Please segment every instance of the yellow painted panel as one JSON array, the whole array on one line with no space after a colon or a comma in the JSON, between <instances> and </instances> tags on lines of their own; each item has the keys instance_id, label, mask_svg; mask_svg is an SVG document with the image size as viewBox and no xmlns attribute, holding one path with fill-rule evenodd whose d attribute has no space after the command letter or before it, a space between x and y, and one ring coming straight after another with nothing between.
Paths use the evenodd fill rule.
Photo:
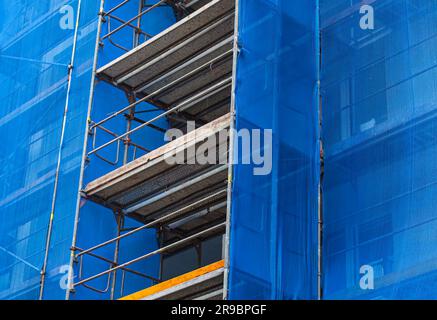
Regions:
<instances>
[{"instance_id":1,"label":"yellow painted panel","mask_svg":"<svg viewBox=\"0 0 437 320\"><path fill-rule=\"evenodd\" d=\"M180 276L161 283L154 286L138 292L120 299L121 300L140 300L152 295L163 291L173 287L201 276L209 273L224 267L224 260L215 263L201 268Z\"/></svg>"}]
</instances>

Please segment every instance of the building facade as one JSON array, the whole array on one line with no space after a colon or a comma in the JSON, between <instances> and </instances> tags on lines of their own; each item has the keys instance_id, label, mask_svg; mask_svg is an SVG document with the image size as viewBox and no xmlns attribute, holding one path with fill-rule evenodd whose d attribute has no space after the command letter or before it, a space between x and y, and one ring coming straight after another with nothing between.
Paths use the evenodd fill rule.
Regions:
<instances>
[{"instance_id":1,"label":"building facade","mask_svg":"<svg viewBox=\"0 0 437 320\"><path fill-rule=\"evenodd\" d=\"M72 0L0 1L0 133L5 139L0 149L0 299L229 299L436 299L437 250L432 246L437 235L436 216L435 114L437 109L437 4L434 0L174 0L170 1ZM199 149L204 141L214 141L207 150L209 163L190 162L190 148ZM168 154L185 156L183 163L169 163ZM229 135L220 140L222 130Z\"/></svg>"}]
</instances>

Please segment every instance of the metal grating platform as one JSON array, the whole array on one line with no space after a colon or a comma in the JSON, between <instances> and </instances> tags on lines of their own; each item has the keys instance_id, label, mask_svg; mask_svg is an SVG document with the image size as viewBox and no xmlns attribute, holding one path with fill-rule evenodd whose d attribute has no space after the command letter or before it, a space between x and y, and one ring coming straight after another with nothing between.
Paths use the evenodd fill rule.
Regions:
<instances>
[{"instance_id":1,"label":"metal grating platform","mask_svg":"<svg viewBox=\"0 0 437 320\"><path fill-rule=\"evenodd\" d=\"M227 159L228 145L228 140L226 136L220 140L219 133L229 128L231 118L228 114L192 132L157 149L127 165L112 172L88 184L84 191L86 197L94 201L137 218L144 222L155 220L173 211L180 211L178 215L166 222L170 223L196 211L200 220L206 223L217 218L217 212L221 212L222 208L217 205L226 197L226 193L222 191L226 188L228 165L194 164L171 164L168 160L168 154L178 155L185 154L188 149L196 150L206 139L215 136L219 154L215 156ZM206 216L201 214L202 210L210 206L218 208ZM191 221L185 221L191 227L198 227Z\"/></svg>"},{"instance_id":2,"label":"metal grating platform","mask_svg":"<svg viewBox=\"0 0 437 320\"><path fill-rule=\"evenodd\" d=\"M96 76L115 85L136 92L138 96L146 96L166 86L164 90L154 97L157 105L169 106L182 101L212 85L226 78L231 77L232 71L233 42L234 30L234 12L235 0L214 0L200 8L190 15L146 42L98 70Z\"/></svg>"}]
</instances>

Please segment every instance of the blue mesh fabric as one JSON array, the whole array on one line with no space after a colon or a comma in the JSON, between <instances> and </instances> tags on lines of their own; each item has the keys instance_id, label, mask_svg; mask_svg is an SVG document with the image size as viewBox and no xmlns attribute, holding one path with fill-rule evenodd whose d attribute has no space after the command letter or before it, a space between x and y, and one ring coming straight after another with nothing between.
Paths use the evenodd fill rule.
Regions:
<instances>
[{"instance_id":1,"label":"blue mesh fabric","mask_svg":"<svg viewBox=\"0 0 437 320\"><path fill-rule=\"evenodd\" d=\"M231 221L229 295L230 299L317 299L317 228L318 210L317 206L319 171L318 104L317 77L318 73L318 48L316 2L303 0L297 1L241 0L239 4L239 39L241 50L238 58L236 92L236 129L270 129L273 133L272 145L265 144L263 152L272 152L272 172L266 175L254 175L254 165L244 165L241 158L236 165L233 185Z\"/></svg>"}]
</instances>

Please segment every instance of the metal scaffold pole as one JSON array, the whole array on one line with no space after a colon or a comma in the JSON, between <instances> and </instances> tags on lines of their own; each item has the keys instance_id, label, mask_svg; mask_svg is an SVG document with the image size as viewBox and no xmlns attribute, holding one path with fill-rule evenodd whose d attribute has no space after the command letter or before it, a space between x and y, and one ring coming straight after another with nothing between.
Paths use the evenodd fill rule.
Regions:
<instances>
[{"instance_id":1,"label":"metal scaffold pole","mask_svg":"<svg viewBox=\"0 0 437 320\"><path fill-rule=\"evenodd\" d=\"M55 211L58 191L63 149L68 113L69 109L70 95L72 83L72 76L74 69L79 28L81 8L82 1L78 0L75 26L73 39L71 59L68 68L68 80L65 105L63 116L61 134L57 158L57 162L51 208L48 225L45 245L45 249L43 265L41 271L40 287L39 296L39 300L42 300L44 296L44 292L49 256L53 228L55 216Z\"/></svg>"},{"instance_id":2,"label":"metal scaffold pole","mask_svg":"<svg viewBox=\"0 0 437 320\"><path fill-rule=\"evenodd\" d=\"M98 16L98 21L96 39L94 49L93 63L88 105L87 116L87 123L84 138L82 158L79 181L79 189L77 195L76 209L73 229L72 248L76 247L79 220L81 196L81 191L83 187L84 179L84 173L87 159L88 131L89 133L91 111L93 102L95 85L96 81L96 76L98 53L100 45L100 37L104 16L103 18L105 0L101 0ZM70 255L69 270L70 268L68 283L69 287L66 291L66 300L69 300L72 291L70 286L73 282L74 272L74 252L72 249Z\"/></svg>"},{"instance_id":3,"label":"metal scaffold pole","mask_svg":"<svg viewBox=\"0 0 437 320\"><path fill-rule=\"evenodd\" d=\"M234 172L234 145L236 137L234 136L236 127L236 98L235 94L236 88L237 65L239 50L239 0L235 0L235 11L234 34L233 57L233 75L231 97L231 105L230 112L231 116L230 133L229 158L229 170L227 190L226 228L224 247L224 258L225 264L224 273L224 277L223 300L227 300L229 296L229 284L230 262L230 251L232 214L232 200Z\"/></svg>"}]
</instances>

